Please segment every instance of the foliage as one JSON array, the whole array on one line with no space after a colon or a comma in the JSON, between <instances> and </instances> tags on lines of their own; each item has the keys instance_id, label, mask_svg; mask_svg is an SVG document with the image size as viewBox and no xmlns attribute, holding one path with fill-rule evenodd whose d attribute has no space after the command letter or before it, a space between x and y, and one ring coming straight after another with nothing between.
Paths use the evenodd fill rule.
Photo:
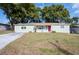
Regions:
<instances>
[{"instance_id":1,"label":"foliage","mask_svg":"<svg viewBox=\"0 0 79 59\"><path fill-rule=\"evenodd\" d=\"M9 19L12 29L14 26L14 24L21 23L26 23L35 22L39 22L39 18L40 20L42 17L42 21L45 20L45 22L59 22L72 23L73 21L73 20L77 22L79 18L75 17L74 16L71 20L69 12L63 5L59 4L55 4L48 6L46 6L42 9L35 6L35 4L29 3L1 3L0 6L0 10L1 8L4 12L4 14L6 14L8 19Z\"/></svg>"},{"instance_id":2,"label":"foliage","mask_svg":"<svg viewBox=\"0 0 79 59\"><path fill-rule=\"evenodd\" d=\"M66 8L65 9L63 5L60 5L56 4L58 5L53 5L44 7L43 12L43 18L45 18L47 22L60 22L60 19L61 21L63 17L69 17L70 15L69 16L69 12Z\"/></svg>"},{"instance_id":3,"label":"foliage","mask_svg":"<svg viewBox=\"0 0 79 59\"><path fill-rule=\"evenodd\" d=\"M56 33L56 31L52 31L52 33Z\"/></svg>"},{"instance_id":4,"label":"foliage","mask_svg":"<svg viewBox=\"0 0 79 59\"><path fill-rule=\"evenodd\" d=\"M74 17L72 18L75 24L76 23L77 23L79 19L79 17Z\"/></svg>"},{"instance_id":5,"label":"foliage","mask_svg":"<svg viewBox=\"0 0 79 59\"><path fill-rule=\"evenodd\" d=\"M38 13L35 11L38 11L38 7L37 9L34 4L30 3L25 4L27 3L25 3L21 4L23 3L17 4L19 3L2 3L1 5L0 3L0 8L4 11L7 16L7 18L9 18L10 23L12 27L13 30L14 24L16 24L22 22L24 22L31 19L32 21L32 19L36 19L39 18Z\"/></svg>"}]
</instances>

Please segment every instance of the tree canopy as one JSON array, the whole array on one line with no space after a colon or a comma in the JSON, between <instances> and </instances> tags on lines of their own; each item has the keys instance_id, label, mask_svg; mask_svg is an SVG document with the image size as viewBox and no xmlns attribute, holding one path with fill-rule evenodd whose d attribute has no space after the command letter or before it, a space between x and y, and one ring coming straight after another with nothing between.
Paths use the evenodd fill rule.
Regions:
<instances>
[{"instance_id":1,"label":"tree canopy","mask_svg":"<svg viewBox=\"0 0 79 59\"><path fill-rule=\"evenodd\" d=\"M64 17L69 17L70 15L69 16L69 12L66 8L65 9L63 5L60 5L56 4L58 5L53 5L44 7L43 10L43 18L46 19L46 22L58 22Z\"/></svg>"},{"instance_id":2,"label":"tree canopy","mask_svg":"<svg viewBox=\"0 0 79 59\"><path fill-rule=\"evenodd\" d=\"M60 4L55 4L48 6L46 6L42 9L38 7L34 6L36 5L32 3L0 3L0 9L2 9L5 13L3 14L6 14L8 19L9 19L10 23L13 29L14 24L21 23L29 23L33 21L34 22L36 22L40 20L41 17L43 22L43 20L46 22L63 22L61 21L68 23L72 22L72 19L70 17L69 10L68 12L67 8L63 7L65 6ZM72 18L74 19L75 19L77 18Z\"/></svg>"},{"instance_id":3,"label":"tree canopy","mask_svg":"<svg viewBox=\"0 0 79 59\"><path fill-rule=\"evenodd\" d=\"M39 18L38 13L35 12L38 11L38 7L37 9L36 6L34 4L30 3L22 3L24 4L20 3L21 4L17 3L1 3L0 6L0 8L4 11L7 16L7 19L8 17L13 29L13 24L14 24L22 22L27 22L27 20L31 20L37 18Z\"/></svg>"}]
</instances>

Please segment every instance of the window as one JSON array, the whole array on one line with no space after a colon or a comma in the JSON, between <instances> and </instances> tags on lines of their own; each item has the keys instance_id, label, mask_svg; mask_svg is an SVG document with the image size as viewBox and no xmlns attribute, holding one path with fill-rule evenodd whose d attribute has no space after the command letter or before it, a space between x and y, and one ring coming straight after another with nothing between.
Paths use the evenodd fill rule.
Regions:
<instances>
[{"instance_id":1,"label":"window","mask_svg":"<svg viewBox=\"0 0 79 59\"><path fill-rule=\"evenodd\" d=\"M21 27L21 29L26 29L26 27Z\"/></svg>"},{"instance_id":2,"label":"window","mask_svg":"<svg viewBox=\"0 0 79 59\"><path fill-rule=\"evenodd\" d=\"M64 25L61 25L61 28L64 28Z\"/></svg>"},{"instance_id":3,"label":"window","mask_svg":"<svg viewBox=\"0 0 79 59\"><path fill-rule=\"evenodd\" d=\"M38 29L43 29L43 26L38 26Z\"/></svg>"},{"instance_id":4,"label":"window","mask_svg":"<svg viewBox=\"0 0 79 59\"><path fill-rule=\"evenodd\" d=\"M47 26L37 26L38 29L47 29Z\"/></svg>"}]
</instances>

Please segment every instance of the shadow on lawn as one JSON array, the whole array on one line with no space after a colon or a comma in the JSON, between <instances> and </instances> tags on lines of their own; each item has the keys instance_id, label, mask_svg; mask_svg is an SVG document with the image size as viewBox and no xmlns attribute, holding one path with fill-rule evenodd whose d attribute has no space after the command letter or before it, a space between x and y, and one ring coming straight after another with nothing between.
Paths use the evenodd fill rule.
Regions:
<instances>
[{"instance_id":1,"label":"shadow on lawn","mask_svg":"<svg viewBox=\"0 0 79 59\"><path fill-rule=\"evenodd\" d=\"M56 44L52 42L48 41L49 43L55 46L58 50L67 55L74 55L74 54L62 48ZM57 43L59 42L57 41L56 41Z\"/></svg>"}]
</instances>

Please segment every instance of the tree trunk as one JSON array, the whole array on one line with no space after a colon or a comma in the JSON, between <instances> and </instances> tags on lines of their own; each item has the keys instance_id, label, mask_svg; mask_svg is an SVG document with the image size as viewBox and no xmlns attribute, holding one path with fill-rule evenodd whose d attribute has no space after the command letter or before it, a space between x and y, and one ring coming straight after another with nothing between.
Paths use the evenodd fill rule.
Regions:
<instances>
[{"instance_id":1,"label":"tree trunk","mask_svg":"<svg viewBox=\"0 0 79 59\"><path fill-rule=\"evenodd\" d=\"M14 25L12 21L10 21L11 25L11 30L14 30Z\"/></svg>"},{"instance_id":2,"label":"tree trunk","mask_svg":"<svg viewBox=\"0 0 79 59\"><path fill-rule=\"evenodd\" d=\"M14 30L14 25L11 19L12 18L9 18L11 30Z\"/></svg>"}]
</instances>

